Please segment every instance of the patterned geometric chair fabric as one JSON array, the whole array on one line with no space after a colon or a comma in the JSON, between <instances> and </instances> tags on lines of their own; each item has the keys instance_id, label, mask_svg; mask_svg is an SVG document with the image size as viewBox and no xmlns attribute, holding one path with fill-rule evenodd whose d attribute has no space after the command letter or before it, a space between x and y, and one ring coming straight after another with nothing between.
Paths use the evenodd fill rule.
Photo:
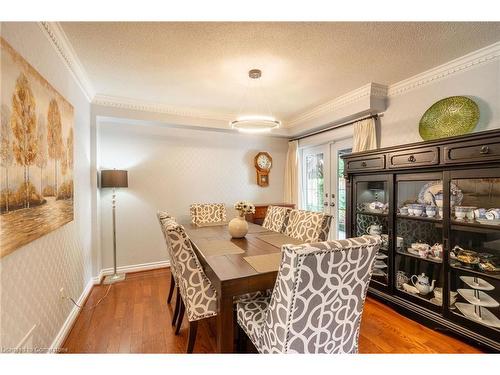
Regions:
<instances>
[{"instance_id":1,"label":"patterned geometric chair fabric","mask_svg":"<svg viewBox=\"0 0 500 375\"><path fill-rule=\"evenodd\" d=\"M217 315L217 296L216 291L204 272L192 247L192 245L182 226L176 223L172 223L166 226L166 231L172 250L172 258L175 259L174 263L177 269L180 293L186 309L188 320L194 321Z\"/></svg>"},{"instance_id":2,"label":"patterned geometric chair fabric","mask_svg":"<svg viewBox=\"0 0 500 375\"><path fill-rule=\"evenodd\" d=\"M268 206L267 213L266 211L266 216L262 225L265 228L276 232L283 233L287 225L291 208L287 207L273 206Z\"/></svg>"},{"instance_id":3,"label":"patterned geometric chair fabric","mask_svg":"<svg viewBox=\"0 0 500 375\"><path fill-rule=\"evenodd\" d=\"M252 300L237 302L237 321L260 353L357 353L359 332L363 308L376 254L380 246L380 238L371 236L364 236L358 238L293 246L283 245L281 265L271 298L262 297Z\"/></svg>"},{"instance_id":4,"label":"patterned geometric chair fabric","mask_svg":"<svg viewBox=\"0 0 500 375\"><path fill-rule=\"evenodd\" d=\"M178 277L176 272L176 268L174 264L175 259L173 258L170 243L166 231L166 226L169 224L175 223L175 218L170 215L165 211L157 211L157 217L159 221L160 225L166 244L167 253L171 264L170 270L171 274L169 293L167 299L167 303L171 302L173 296L174 290L178 284Z\"/></svg>"},{"instance_id":5,"label":"patterned geometric chair fabric","mask_svg":"<svg viewBox=\"0 0 500 375\"><path fill-rule=\"evenodd\" d=\"M190 209L191 220L193 224L204 224L211 223L226 222L226 209L225 204L221 203L213 203L209 204L191 204Z\"/></svg>"},{"instance_id":6,"label":"patterned geometric chair fabric","mask_svg":"<svg viewBox=\"0 0 500 375\"><path fill-rule=\"evenodd\" d=\"M324 213L300 210L295 210L295 209L290 212L288 222L284 232L285 235L289 236L308 243L326 241L328 237L332 217Z\"/></svg>"}]
</instances>

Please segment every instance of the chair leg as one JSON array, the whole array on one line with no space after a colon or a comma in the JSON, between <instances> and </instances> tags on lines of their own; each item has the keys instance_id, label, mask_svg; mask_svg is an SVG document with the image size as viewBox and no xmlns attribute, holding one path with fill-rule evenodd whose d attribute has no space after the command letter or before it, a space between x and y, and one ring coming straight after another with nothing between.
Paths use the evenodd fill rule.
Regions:
<instances>
[{"instance_id":1,"label":"chair leg","mask_svg":"<svg viewBox=\"0 0 500 375\"><path fill-rule=\"evenodd\" d=\"M187 345L186 353L192 353L193 351L194 346L197 333L198 321L194 321L189 323L189 331Z\"/></svg>"},{"instance_id":2,"label":"chair leg","mask_svg":"<svg viewBox=\"0 0 500 375\"><path fill-rule=\"evenodd\" d=\"M185 306L183 301L180 298L180 303L181 303L178 317L177 318L177 324L175 332L175 335L178 335L181 327L184 315L185 310Z\"/></svg>"},{"instance_id":3,"label":"chair leg","mask_svg":"<svg viewBox=\"0 0 500 375\"><path fill-rule=\"evenodd\" d=\"M174 313L172 320L172 324L173 326L176 324L179 311L181 303L181 300L179 288L177 288L175 304Z\"/></svg>"},{"instance_id":4,"label":"chair leg","mask_svg":"<svg viewBox=\"0 0 500 375\"><path fill-rule=\"evenodd\" d=\"M170 304L171 302L171 301L175 287L176 287L175 282L173 275L174 274L171 274L170 283L169 293L167 299L167 304Z\"/></svg>"}]
</instances>

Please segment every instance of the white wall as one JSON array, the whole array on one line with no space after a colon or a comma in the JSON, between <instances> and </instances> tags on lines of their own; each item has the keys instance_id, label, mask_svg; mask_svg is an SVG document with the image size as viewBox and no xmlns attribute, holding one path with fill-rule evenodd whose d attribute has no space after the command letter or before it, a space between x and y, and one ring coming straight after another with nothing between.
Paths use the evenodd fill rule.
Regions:
<instances>
[{"instance_id":1,"label":"white wall","mask_svg":"<svg viewBox=\"0 0 500 375\"><path fill-rule=\"evenodd\" d=\"M282 202L283 196L283 179L285 158L288 145L286 139L247 135L216 131L172 128L164 125L108 123L98 125L99 169L115 168L129 170L129 188L118 191L117 204L117 230L118 266L141 264L166 260L165 245L156 216L157 209L167 210L180 221L189 221L189 204L196 202L225 202L227 207L229 219L234 216L233 203L243 199L258 203ZM102 268L112 267L111 189L102 189L100 193ZM257 186L253 158L258 151L268 151L273 159L269 188Z\"/></svg>"},{"instance_id":2,"label":"white wall","mask_svg":"<svg viewBox=\"0 0 500 375\"><path fill-rule=\"evenodd\" d=\"M412 89L398 95L388 95L387 100L387 107L380 118L376 121L379 147L386 147L422 141L418 131L420 119L428 108L437 101L446 97L458 95L470 97L478 104L480 111L480 120L474 131L476 132L500 128L500 59L496 58L488 62L477 65L469 69L454 73L446 77ZM353 133L353 126L347 126L304 139L299 142L300 147L307 147L352 137Z\"/></svg>"},{"instance_id":3,"label":"white wall","mask_svg":"<svg viewBox=\"0 0 500 375\"><path fill-rule=\"evenodd\" d=\"M422 141L418 131L419 122L422 116L431 105L442 98L458 95L470 97L478 104L480 111L480 120L474 132L500 128L500 60L498 58L488 63L481 64L471 69L460 72L396 96L389 96L386 110L380 120L380 146L382 147Z\"/></svg>"},{"instance_id":4,"label":"white wall","mask_svg":"<svg viewBox=\"0 0 500 375\"><path fill-rule=\"evenodd\" d=\"M0 348L15 348L28 331L36 324L33 339L34 346L41 348L49 348L73 307L70 301L62 301L59 296L59 288L64 287L68 295L78 298L91 278L90 168L90 105L52 45L36 23L1 23L1 36L15 49L74 106L75 122L75 149L74 180L75 186L74 221L18 249L0 260Z\"/></svg>"}]
</instances>

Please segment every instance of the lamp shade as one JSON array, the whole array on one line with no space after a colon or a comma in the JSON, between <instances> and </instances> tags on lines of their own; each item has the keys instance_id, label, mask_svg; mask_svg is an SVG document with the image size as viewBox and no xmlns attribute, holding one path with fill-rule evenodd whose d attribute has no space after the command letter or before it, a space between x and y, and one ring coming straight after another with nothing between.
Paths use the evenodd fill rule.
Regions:
<instances>
[{"instance_id":1,"label":"lamp shade","mask_svg":"<svg viewBox=\"0 0 500 375\"><path fill-rule=\"evenodd\" d=\"M125 170L101 170L101 188L113 188L128 187L128 172Z\"/></svg>"}]
</instances>

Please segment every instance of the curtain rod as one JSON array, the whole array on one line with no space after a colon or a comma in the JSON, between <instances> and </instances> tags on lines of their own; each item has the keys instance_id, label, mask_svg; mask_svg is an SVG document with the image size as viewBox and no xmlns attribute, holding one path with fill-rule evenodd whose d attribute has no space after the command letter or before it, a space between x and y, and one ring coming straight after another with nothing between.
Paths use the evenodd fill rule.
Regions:
<instances>
[{"instance_id":1,"label":"curtain rod","mask_svg":"<svg viewBox=\"0 0 500 375\"><path fill-rule=\"evenodd\" d=\"M359 121L365 120L367 119L374 118L375 120L380 116L377 114L367 116L344 123L339 124L314 132L290 139L289 138L289 142L303 139L309 137L327 132L338 128L353 124Z\"/></svg>"}]
</instances>

